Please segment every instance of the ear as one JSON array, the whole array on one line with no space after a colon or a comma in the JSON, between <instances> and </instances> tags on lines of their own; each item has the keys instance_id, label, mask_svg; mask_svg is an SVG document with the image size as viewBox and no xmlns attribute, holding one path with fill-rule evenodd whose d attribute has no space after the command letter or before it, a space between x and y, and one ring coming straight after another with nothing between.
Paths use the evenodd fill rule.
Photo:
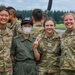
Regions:
<instances>
[{"instance_id":1,"label":"ear","mask_svg":"<svg viewBox=\"0 0 75 75\"><path fill-rule=\"evenodd\" d=\"M32 15L32 20L33 22L34 18Z\"/></svg>"}]
</instances>

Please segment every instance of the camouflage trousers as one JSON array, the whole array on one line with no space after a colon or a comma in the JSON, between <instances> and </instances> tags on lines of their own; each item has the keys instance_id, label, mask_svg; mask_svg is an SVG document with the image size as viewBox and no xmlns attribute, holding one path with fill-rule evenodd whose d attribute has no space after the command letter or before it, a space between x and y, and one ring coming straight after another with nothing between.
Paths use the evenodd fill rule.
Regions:
<instances>
[{"instance_id":1,"label":"camouflage trousers","mask_svg":"<svg viewBox=\"0 0 75 75\"><path fill-rule=\"evenodd\" d=\"M61 70L60 73L60 75L75 75L75 71L69 70Z\"/></svg>"},{"instance_id":2,"label":"camouflage trousers","mask_svg":"<svg viewBox=\"0 0 75 75\"><path fill-rule=\"evenodd\" d=\"M42 72L38 72L39 75L60 75L60 73L52 73Z\"/></svg>"},{"instance_id":3,"label":"camouflage trousers","mask_svg":"<svg viewBox=\"0 0 75 75\"><path fill-rule=\"evenodd\" d=\"M8 71L6 72L0 72L0 75L12 75L12 71Z\"/></svg>"}]
</instances>

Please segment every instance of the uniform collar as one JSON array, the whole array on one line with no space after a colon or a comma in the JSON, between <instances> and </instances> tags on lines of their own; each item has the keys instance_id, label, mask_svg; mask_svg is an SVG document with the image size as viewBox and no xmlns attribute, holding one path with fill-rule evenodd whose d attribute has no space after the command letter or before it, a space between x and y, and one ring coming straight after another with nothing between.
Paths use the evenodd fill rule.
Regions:
<instances>
[{"instance_id":1,"label":"uniform collar","mask_svg":"<svg viewBox=\"0 0 75 75\"><path fill-rule=\"evenodd\" d=\"M48 38L54 38L52 39L57 38L59 37L58 33L54 30L54 32L49 36L46 35L45 30L43 33L43 38L47 39Z\"/></svg>"},{"instance_id":2,"label":"uniform collar","mask_svg":"<svg viewBox=\"0 0 75 75\"><path fill-rule=\"evenodd\" d=\"M31 42L33 42L33 39L30 35L28 39L25 39L23 35L21 35L21 38L20 38L22 42L27 40Z\"/></svg>"},{"instance_id":3,"label":"uniform collar","mask_svg":"<svg viewBox=\"0 0 75 75\"><path fill-rule=\"evenodd\" d=\"M43 27L43 25L41 23L40 25L34 24L33 27Z\"/></svg>"}]
</instances>

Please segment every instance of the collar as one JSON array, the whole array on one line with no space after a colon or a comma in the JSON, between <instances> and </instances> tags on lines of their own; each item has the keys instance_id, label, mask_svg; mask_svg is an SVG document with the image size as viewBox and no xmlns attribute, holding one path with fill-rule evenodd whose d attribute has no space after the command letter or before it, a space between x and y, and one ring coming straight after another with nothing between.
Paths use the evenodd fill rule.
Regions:
<instances>
[{"instance_id":1,"label":"collar","mask_svg":"<svg viewBox=\"0 0 75 75\"><path fill-rule=\"evenodd\" d=\"M54 38L52 39L57 38L59 37L58 33L54 30L54 32L49 36L46 35L45 30L43 33L43 38L47 39L48 38Z\"/></svg>"},{"instance_id":2,"label":"collar","mask_svg":"<svg viewBox=\"0 0 75 75\"><path fill-rule=\"evenodd\" d=\"M40 25L34 24L33 27L43 27L43 25L41 23Z\"/></svg>"},{"instance_id":3,"label":"collar","mask_svg":"<svg viewBox=\"0 0 75 75\"><path fill-rule=\"evenodd\" d=\"M21 35L20 39L22 42L27 40L31 42L33 42L33 39L30 35L28 39L25 39L23 35Z\"/></svg>"}]
</instances>

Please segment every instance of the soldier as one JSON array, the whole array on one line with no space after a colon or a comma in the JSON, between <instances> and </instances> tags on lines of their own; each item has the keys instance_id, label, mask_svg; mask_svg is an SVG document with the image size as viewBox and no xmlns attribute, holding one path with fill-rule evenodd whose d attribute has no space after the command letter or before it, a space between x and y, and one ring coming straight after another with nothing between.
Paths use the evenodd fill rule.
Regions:
<instances>
[{"instance_id":1,"label":"soldier","mask_svg":"<svg viewBox=\"0 0 75 75\"><path fill-rule=\"evenodd\" d=\"M12 75L12 62L10 56L10 50L12 38L13 34L12 36L12 31L6 27L6 25L9 19L9 13L6 8L7 7L4 7L0 6L0 75Z\"/></svg>"},{"instance_id":2,"label":"soldier","mask_svg":"<svg viewBox=\"0 0 75 75\"><path fill-rule=\"evenodd\" d=\"M54 20L51 18L47 18L46 20L45 18L44 25L44 29L43 33L40 33L37 37L36 41L34 43L38 46L39 45L42 51L41 59L39 65L38 63L38 67L39 75L59 75L59 63L60 49L60 38L57 32L54 30L55 24ZM39 41L37 40L42 39Z\"/></svg>"},{"instance_id":3,"label":"soldier","mask_svg":"<svg viewBox=\"0 0 75 75\"><path fill-rule=\"evenodd\" d=\"M33 44L35 40L35 38L30 35L31 30L33 25L32 21L28 20L23 20L21 24L22 32L23 30L22 35L14 37L12 42L11 53L11 57L12 61L14 64L14 75L37 75L37 71L36 62L37 61L40 59L40 55L41 51L38 49L37 51L36 46L37 45Z\"/></svg>"},{"instance_id":4,"label":"soldier","mask_svg":"<svg viewBox=\"0 0 75 75\"><path fill-rule=\"evenodd\" d=\"M60 65L61 73L59 74L64 75L75 75L75 14L71 13L66 13L63 17L64 23L67 29L62 35L61 40L61 56Z\"/></svg>"},{"instance_id":5,"label":"soldier","mask_svg":"<svg viewBox=\"0 0 75 75\"><path fill-rule=\"evenodd\" d=\"M37 36L40 30L44 29L42 23L41 22L43 14L43 11L40 9L34 9L32 12L32 18L33 24L33 28L31 32L31 35L35 37Z\"/></svg>"},{"instance_id":6,"label":"soldier","mask_svg":"<svg viewBox=\"0 0 75 75\"><path fill-rule=\"evenodd\" d=\"M11 7L7 7L8 12L9 10L10 15L10 19L8 25L7 23L7 27L8 27L12 30L13 34L13 36L16 36L22 33L21 26L21 21L19 21L16 17L16 12L15 8Z\"/></svg>"}]
</instances>

